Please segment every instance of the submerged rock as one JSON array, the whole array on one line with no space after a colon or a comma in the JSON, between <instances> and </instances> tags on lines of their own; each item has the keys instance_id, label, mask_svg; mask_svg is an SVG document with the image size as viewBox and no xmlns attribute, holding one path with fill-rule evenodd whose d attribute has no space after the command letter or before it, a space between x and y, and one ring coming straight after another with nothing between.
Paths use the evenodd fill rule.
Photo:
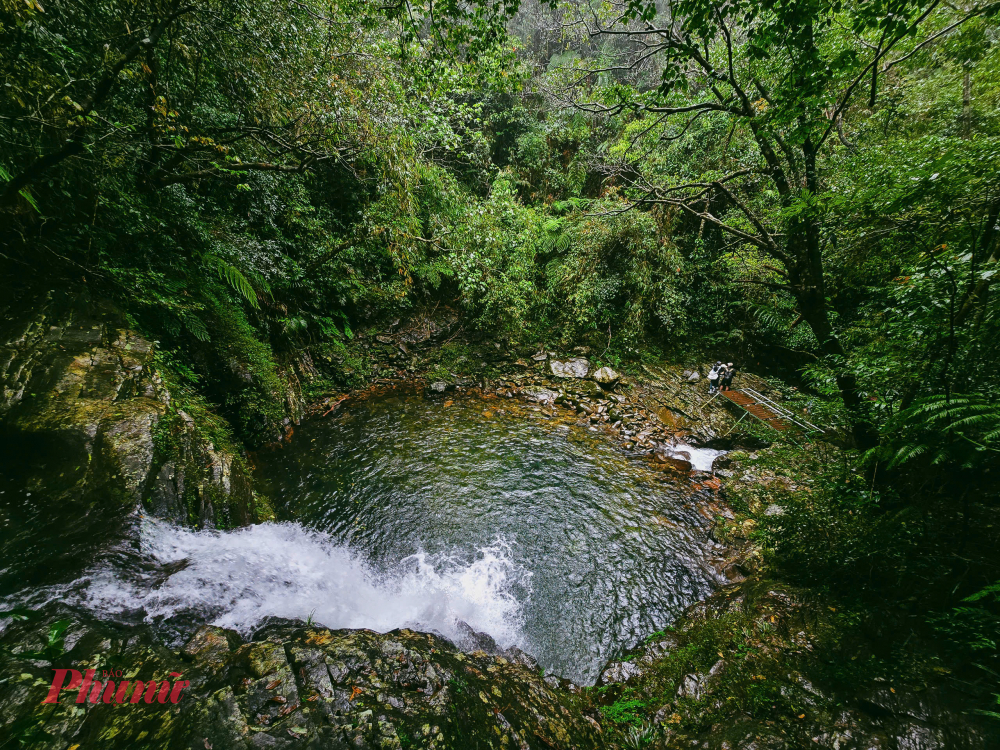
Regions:
<instances>
[{"instance_id":1,"label":"submerged rock","mask_svg":"<svg viewBox=\"0 0 1000 750\"><path fill-rule=\"evenodd\" d=\"M605 747L597 723L583 713L580 697L513 659L479 650L465 654L441 638L404 629L382 634L364 630L334 630L286 622L267 626L246 643L233 631L205 626L178 653L162 647L145 628L126 635L105 626L86 624L74 615L66 635L80 635L59 659L59 666L83 669L92 664L120 665L126 680L187 680L177 703L85 704L87 711L76 705L77 689L61 691L56 704L43 704L54 676L49 664L11 654L45 640L53 621L67 612L51 612L47 618L11 625L0 639L0 664L15 682L0 695L0 725L33 748L88 746L92 738L103 748L213 748L239 750L265 747L386 749L421 748L444 750L539 747L580 750Z\"/></svg>"},{"instance_id":2,"label":"submerged rock","mask_svg":"<svg viewBox=\"0 0 1000 750\"><path fill-rule=\"evenodd\" d=\"M550 361L550 369L553 376L561 378L586 378L589 372L590 364L587 359L580 357L563 360L558 360L554 359Z\"/></svg>"},{"instance_id":3,"label":"submerged rock","mask_svg":"<svg viewBox=\"0 0 1000 750\"><path fill-rule=\"evenodd\" d=\"M656 454L656 460L659 464L658 468L681 473L689 473L692 469L692 465L690 461L685 459L663 454Z\"/></svg>"}]
</instances>

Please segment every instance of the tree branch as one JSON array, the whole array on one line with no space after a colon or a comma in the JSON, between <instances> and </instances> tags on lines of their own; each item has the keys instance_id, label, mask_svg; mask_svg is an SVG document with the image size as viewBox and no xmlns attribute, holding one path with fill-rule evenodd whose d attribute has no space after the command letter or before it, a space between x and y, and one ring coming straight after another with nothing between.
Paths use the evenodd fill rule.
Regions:
<instances>
[{"instance_id":1,"label":"tree branch","mask_svg":"<svg viewBox=\"0 0 1000 750\"><path fill-rule=\"evenodd\" d=\"M101 79L95 86L93 92L80 105L80 118L85 119L109 96L123 69L142 52L153 48L157 43L167 28L179 17L195 10L196 6L188 6L178 9L179 0L175 0L174 5L175 10L160 21L153 29L149 36L134 43L125 54ZM21 190L27 187L42 176L45 172L66 159L81 153L85 147L83 138L86 129L85 123L77 126L72 130L63 147L52 153L37 159L8 182L0 193L0 207L12 204Z\"/></svg>"}]
</instances>

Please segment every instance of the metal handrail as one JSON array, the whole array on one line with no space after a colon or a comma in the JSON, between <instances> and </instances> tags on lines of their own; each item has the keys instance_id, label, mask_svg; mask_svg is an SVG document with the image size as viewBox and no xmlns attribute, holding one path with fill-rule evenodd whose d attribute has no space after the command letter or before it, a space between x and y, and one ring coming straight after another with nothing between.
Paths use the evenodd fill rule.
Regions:
<instances>
[{"instance_id":1,"label":"metal handrail","mask_svg":"<svg viewBox=\"0 0 1000 750\"><path fill-rule=\"evenodd\" d=\"M779 416L809 431L810 430L826 434L824 429L805 420L799 421L791 412L752 388L744 388L743 391L751 395L753 398L758 399Z\"/></svg>"}]
</instances>

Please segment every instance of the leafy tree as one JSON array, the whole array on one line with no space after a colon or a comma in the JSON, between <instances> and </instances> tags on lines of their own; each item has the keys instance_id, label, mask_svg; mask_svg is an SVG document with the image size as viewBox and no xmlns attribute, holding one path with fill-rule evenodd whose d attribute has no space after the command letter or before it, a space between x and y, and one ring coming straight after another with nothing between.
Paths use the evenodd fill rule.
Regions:
<instances>
[{"instance_id":1,"label":"leafy tree","mask_svg":"<svg viewBox=\"0 0 1000 750\"><path fill-rule=\"evenodd\" d=\"M699 222L710 224L738 245L749 246L770 259L771 278L753 282L793 295L800 316L812 328L820 352L832 368L851 419L855 441L864 448L873 445L877 436L856 376L847 365L845 348L831 317L825 256L835 240L822 220L838 197L830 191L827 176L838 147L852 149L843 127L866 87L874 103L880 79L923 48L979 16L994 14L1000 6L986 3L958 13L934 1L879 4L828 2L716 2L712 0L683 0L662 11L654 1L630 0L598 8L581 3L576 21L593 36L616 40L605 61L585 61L565 70L564 85L575 106L588 112L643 117L641 128L620 156L631 205L665 204L678 207ZM659 160L644 158L650 143L677 141L702 120L721 119L729 132L719 165L696 176L665 172ZM647 88L649 65L659 71L659 85Z\"/></svg>"}]
</instances>

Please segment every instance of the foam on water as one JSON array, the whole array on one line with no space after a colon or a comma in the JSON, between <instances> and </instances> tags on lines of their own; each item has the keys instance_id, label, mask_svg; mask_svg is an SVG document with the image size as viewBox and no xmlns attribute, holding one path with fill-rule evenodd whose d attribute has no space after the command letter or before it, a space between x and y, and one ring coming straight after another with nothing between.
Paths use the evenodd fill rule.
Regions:
<instances>
[{"instance_id":1,"label":"foam on water","mask_svg":"<svg viewBox=\"0 0 1000 750\"><path fill-rule=\"evenodd\" d=\"M226 532L188 530L160 520L143 520L140 535L140 557L153 564L153 574L137 575L109 568L90 574L76 595L79 603L105 617L139 610L148 623L161 623L194 615L209 618L213 624L248 634L267 616L312 620L330 628L366 628L382 632L402 627L431 630L457 641L465 635L459 621L490 635L502 646L523 645L523 606L530 595L530 573L513 562L508 545L501 540L479 550L474 559L461 559L444 555L414 554L383 571L328 536L295 523L268 523Z\"/></svg>"},{"instance_id":2,"label":"foam on water","mask_svg":"<svg viewBox=\"0 0 1000 750\"><path fill-rule=\"evenodd\" d=\"M674 446L672 450L675 455L682 452L690 455L690 460L693 469L700 471L711 471L713 462L717 457L726 453L726 451L706 448L699 448L679 443Z\"/></svg>"}]
</instances>

